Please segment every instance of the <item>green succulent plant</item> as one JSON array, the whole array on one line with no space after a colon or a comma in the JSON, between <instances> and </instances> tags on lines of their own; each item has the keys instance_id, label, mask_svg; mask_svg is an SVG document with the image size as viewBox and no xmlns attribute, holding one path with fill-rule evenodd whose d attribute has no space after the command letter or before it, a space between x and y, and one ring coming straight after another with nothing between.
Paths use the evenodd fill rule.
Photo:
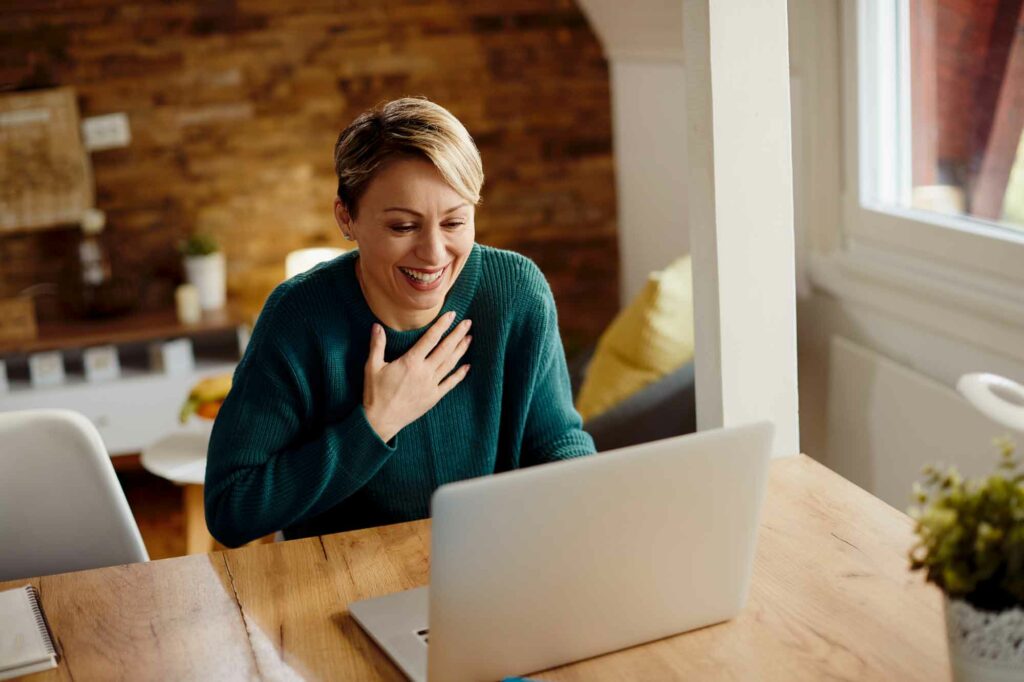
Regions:
<instances>
[{"instance_id":1,"label":"green succulent plant","mask_svg":"<svg viewBox=\"0 0 1024 682\"><path fill-rule=\"evenodd\" d=\"M912 570L925 572L927 581L935 584L951 598L964 599L979 609L998 611L1024 605L1024 472L1014 454L1014 444L1008 439L1000 439L995 442L1001 453L996 472L985 479L965 481L954 467L943 471L933 466L924 468L925 484L915 483L914 497L917 505L910 509L918 539L909 554Z\"/></svg>"},{"instance_id":2,"label":"green succulent plant","mask_svg":"<svg viewBox=\"0 0 1024 682\"><path fill-rule=\"evenodd\" d=\"M207 233L193 233L188 236L188 238L182 241L179 248L181 252L184 256L202 256L216 253L219 249L218 243L214 237Z\"/></svg>"}]
</instances>

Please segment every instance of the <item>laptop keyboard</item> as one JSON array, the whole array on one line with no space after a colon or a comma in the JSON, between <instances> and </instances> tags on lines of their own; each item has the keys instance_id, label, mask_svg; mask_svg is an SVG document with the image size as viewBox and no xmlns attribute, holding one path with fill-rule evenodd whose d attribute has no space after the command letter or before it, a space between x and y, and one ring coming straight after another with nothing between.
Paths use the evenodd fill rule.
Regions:
<instances>
[{"instance_id":1,"label":"laptop keyboard","mask_svg":"<svg viewBox=\"0 0 1024 682\"><path fill-rule=\"evenodd\" d=\"M423 642L424 644L428 644L428 638L429 628L425 628L417 631L416 634Z\"/></svg>"}]
</instances>

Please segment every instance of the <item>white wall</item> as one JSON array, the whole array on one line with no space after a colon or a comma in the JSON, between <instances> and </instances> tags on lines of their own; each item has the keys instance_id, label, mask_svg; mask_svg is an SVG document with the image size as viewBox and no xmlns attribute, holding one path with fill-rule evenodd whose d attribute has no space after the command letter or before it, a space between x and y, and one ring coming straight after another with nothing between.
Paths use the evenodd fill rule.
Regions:
<instances>
[{"instance_id":1,"label":"white wall","mask_svg":"<svg viewBox=\"0 0 1024 682\"><path fill-rule=\"evenodd\" d=\"M957 392L943 383L927 378L916 371L837 335L833 337L830 352L828 428L830 438L825 464L898 509L907 509L914 482L920 480L923 466L937 462L954 463L966 477L980 477L990 473L997 458L996 450L989 444L993 433L1002 433L1003 427L979 413Z\"/></svg>"},{"instance_id":2,"label":"white wall","mask_svg":"<svg viewBox=\"0 0 1024 682\"><path fill-rule=\"evenodd\" d=\"M642 288L650 271L661 269L689 250L686 189L686 108L683 51L682 3L678 0L648 0L629 2L618 0L579 0L580 6L601 41L610 67L620 255L620 302L625 306Z\"/></svg>"},{"instance_id":3,"label":"white wall","mask_svg":"<svg viewBox=\"0 0 1024 682\"><path fill-rule=\"evenodd\" d=\"M685 72L681 61L640 59L623 57L613 60L610 65L613 103L613 126L618 208L618 228L620 255L620 301L625 305L641 290L650 272L666 267L672 260L689 251L687 220L686 159L686 119Z\"/></svg>"}]
</instances>

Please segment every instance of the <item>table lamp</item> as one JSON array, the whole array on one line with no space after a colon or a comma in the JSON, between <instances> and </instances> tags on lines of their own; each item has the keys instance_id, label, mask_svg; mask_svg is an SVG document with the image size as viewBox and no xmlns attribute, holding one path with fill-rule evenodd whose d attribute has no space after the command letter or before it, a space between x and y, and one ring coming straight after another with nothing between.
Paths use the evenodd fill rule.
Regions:
<instances>
[{"instance_id":1,"label":"table lamp","mask_svg":"<svg viewBox=\"0 0 1024 682\"><path fill-rule=\"evenodd\" d=\"M286 279L306 271L320 263L334 258L346 252L344 249L332 247L315 247L301 249L290 252L286 257L285 265Z\"/></svg>"},{"instance_id":2,"label":"table lamp","mask_svg":"<svg viewBox=\"0 0 1024 682\"><path fill-rule=\"evenodd\" d=\"M976 408L983 414L1003 426L1024 434L1024 386L1008 378L988 373L972 373L961 376L957 384L958 391Z\"/></svg>"}]
</instances>

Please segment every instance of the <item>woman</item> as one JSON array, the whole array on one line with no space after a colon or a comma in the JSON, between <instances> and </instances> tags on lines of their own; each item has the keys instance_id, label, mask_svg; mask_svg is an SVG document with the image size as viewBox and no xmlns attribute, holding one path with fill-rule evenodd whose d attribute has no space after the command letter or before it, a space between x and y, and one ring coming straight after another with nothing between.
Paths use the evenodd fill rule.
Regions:
<instances>
[{"instance_id":1,"label":"woman","mask_svg":"<svg viewBox=\"0 0 1024 682\"><path fill-rule=\"evenodd\" d=\"M450 112L424 99L395 100L360 116L339 136L334 152L339 185L333 213L346 239L357 241L360 248L282 283L268 298L214 426L209 447L205 494L207 524L215 538L232 547L284 528L287 537L300 537L425 518L432 492L443 483L594 452L594 446L573 406L553 297L540 271L526 257L474 244L474 214L484 179L479 154L468 132Z\"/></svg>"}]
</instances>

